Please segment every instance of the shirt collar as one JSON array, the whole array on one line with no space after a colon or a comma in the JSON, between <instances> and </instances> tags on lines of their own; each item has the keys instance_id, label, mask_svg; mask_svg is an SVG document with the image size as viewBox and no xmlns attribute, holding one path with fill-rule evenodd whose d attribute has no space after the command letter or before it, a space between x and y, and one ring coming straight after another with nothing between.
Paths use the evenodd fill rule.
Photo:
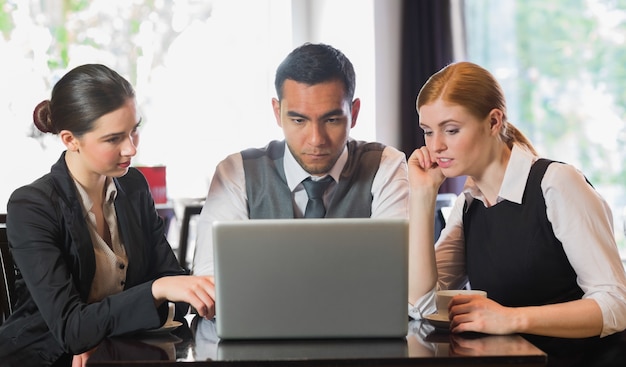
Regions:
<instances>
[{"instance_id":1,"label":"shirt collar","mask_svg":"<svg viewBox=\"0 0 626 367\"><path fill-rule=\"evenodd\" d=\"M292 154L287 145L284 141L285 146L284 153L284 170L288 185L291 191L294 191L299 184L305 179L311 176L310 174L303 169ZM329 174L338 183L342 171L348 159L348 150L346 145L338 160L332 168Z\"/></svg>"},{"instance_id":2,"label":"shirt collar","mask_svg":"<svg viewBox=\"0 0 626 367\"><path fill-rule=\"evenodd\" d=\"M93 206L93 203L86 191L80 183L74 179L75 186L76 186L79 194L85 215L90 212ZM106 187L105 197L106 199L105 203L109 205L113 203L115 199L117 194L117 190L115 184L111 178L108 176L105 183Z\"/></svg>"},{"instance_id":3,"label":"shirt collar","mask_svg":"<svg viewBox=\"0 0 626 367\"><path fill-rule=\"evenodd\" d=\"M107 178L108 181L107 188L105 195L109 204L113 204L116 198L117 194L117 189L113 179L111 178Z\"/></svg>"},{"instance_id":4,"label":"shirt collar","mask_svg":"<svg viewBox=\"0 0 626 367\"><path fill-rule=\"evenodd\" d=\"M506 168L505 173L498 196L497 203L505 200L521 204L526 184L532 164L538 159L531 152L518 144L514 144L509 161ZM468 207L475 198L485 202L483 195L472 179L468 177L463 190Z\"/></svg>"}]
</instances>

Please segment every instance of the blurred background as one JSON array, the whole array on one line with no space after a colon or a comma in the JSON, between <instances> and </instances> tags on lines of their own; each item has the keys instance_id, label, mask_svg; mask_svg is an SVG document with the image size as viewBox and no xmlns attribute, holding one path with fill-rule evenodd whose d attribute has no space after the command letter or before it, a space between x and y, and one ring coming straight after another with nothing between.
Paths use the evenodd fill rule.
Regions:
<instances>
[{"instance_id":1,"label":"blurred background","mask_svg":"<svg viewBox=\"0 0 626 367\"><path fill-rule=\"evenodd\" d=\"M32 111L39 102L50 97L52 85L71 68L84 63L103 63L123 74L135 87L144 122L138 156L134 160L135 165L167 167L167 200L201 199L206 194L215 166L226 155L248 147L262 146L272 139L282 139L282 132L275 124L270 101L275 95L273 84L275 68L288 52L305 41L329 43L343 51L353 61L357 74L357 95L364 105L352 135L357 139L381 141L409 153L420 143L406 143L407 137L420 136L419 128L409 125L403 108L415 116L414 102L420 81L407 93L400 86L408 77L408 71L436 51L431 48L406 45L407 34L416 37L447 43L451 53L432 72L452 61L467 60L479 63L494 73L504 87L508 101L509 119L528 135L543 156L571 163L580 168L613 208L615 232L622 254L626 258L625 222L626 214L626 82L626 1L589 0L325 0L0 0L0 150L5 162L0 187L0 212L6 212L6 201L13 190L46 173L64 148L53 134L41 135L32 124ZM447 29L447 37L441 38L440 27ZM414 55L406 69L407 52Z\"/></svg>"}]
</instances>

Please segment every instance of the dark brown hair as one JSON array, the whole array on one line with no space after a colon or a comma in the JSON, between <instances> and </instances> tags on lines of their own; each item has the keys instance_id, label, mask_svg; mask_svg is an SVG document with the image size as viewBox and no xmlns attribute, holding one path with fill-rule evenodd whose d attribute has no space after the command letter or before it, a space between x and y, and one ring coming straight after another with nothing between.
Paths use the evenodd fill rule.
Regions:
<instances>
[{"instance_id":1,"label":"dark brown hair","mask_svg":"<svg viewBox=\"0 0 626 367\"><path fill-rule=\"evenodd\" d=\"M311 85L337 80L343 83L345 90L344 89L346 99L351 102L354 96L356 81L355 71L351 62L341 51L327 44L319 44L305 43L291 52L281 63L277 69L275 80L275 87L278 99L281 100L283 96L283 83L288 79L300 83Z\"/></svg>"},{"instance_id":2,"label":"dark brown hair","mask_svg":"<svg viewBox=\"0 0 626 367\"><path fill-rule=\"evenodd\" d=\"M127 100L135 97L134 90L129 82L116 72L106 66L99 64L86 64L73 69L63 76L55 85L52 90L51 99L40 102L34 109L33 118L35 126L42 132L56 134L63 130L71 131L75 136L79 137L92 130L94 121L104 115L120 108Z\"/></svg>"}]
</instances>

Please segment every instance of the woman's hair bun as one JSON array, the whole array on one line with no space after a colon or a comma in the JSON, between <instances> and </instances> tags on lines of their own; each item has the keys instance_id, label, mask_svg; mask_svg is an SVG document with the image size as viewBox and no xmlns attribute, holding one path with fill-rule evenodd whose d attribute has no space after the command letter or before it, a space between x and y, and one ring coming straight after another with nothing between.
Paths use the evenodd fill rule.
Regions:
<instances>
[{"instance_id":1,"label":"woman's hair bun","mask_svg":"<svg viewBox=\"0 0 626 367\"><path fill-rule=\"evenodd\" d=\"M41 132L46 133L53 132L51 117L50 104L50 100L44 100L37 105L34 110L33 115L34 124Z\"/></svg>"}]
</instances>

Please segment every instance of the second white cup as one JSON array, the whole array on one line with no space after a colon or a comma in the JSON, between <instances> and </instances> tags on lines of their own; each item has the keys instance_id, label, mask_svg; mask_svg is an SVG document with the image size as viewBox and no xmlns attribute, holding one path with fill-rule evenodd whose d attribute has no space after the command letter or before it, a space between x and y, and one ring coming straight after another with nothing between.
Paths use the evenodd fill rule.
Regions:
<instances>
[{"instance_id":1,"label":"second white cup","mask_svg":"<svg viewBox=\"0 0 626 367\"><path fill-rule=\"evenodd\" d=\"M436 292L436 301L437 313L443 315L448 315L448 306L452 298L456 295L477 295L485 297L487 296L487 292L480 290L441 290Z\"/></svg>"}]
</instances>

